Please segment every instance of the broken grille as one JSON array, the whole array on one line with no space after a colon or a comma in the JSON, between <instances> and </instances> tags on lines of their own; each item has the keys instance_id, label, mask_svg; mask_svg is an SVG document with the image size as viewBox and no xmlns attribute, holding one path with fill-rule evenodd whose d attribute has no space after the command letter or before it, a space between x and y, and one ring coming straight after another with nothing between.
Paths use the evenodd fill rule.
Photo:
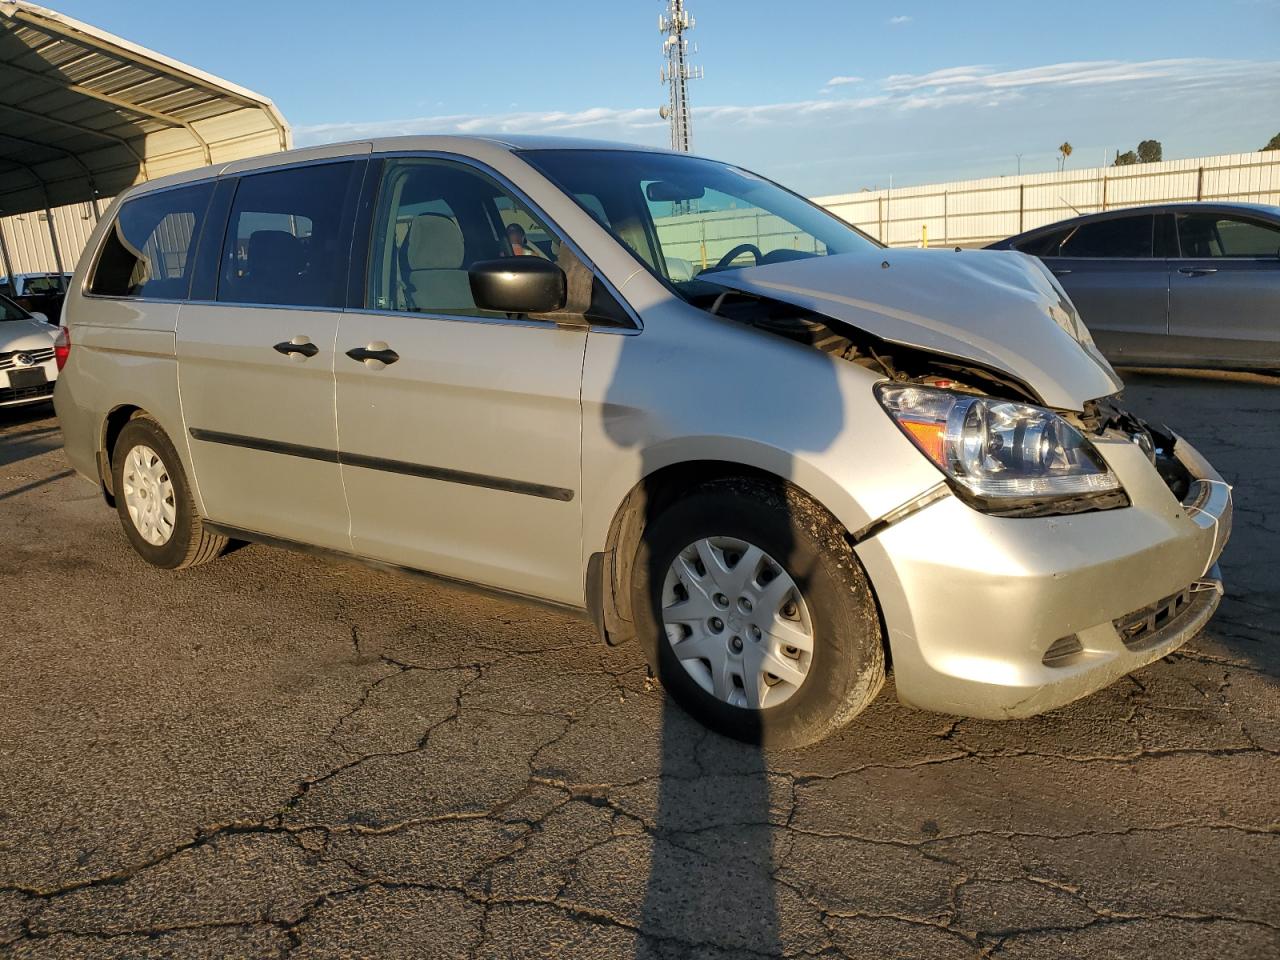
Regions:
<instances>
[{"instance_id":1,"label":"broken grille","mask_svg":"<svg viewBox=\"0 0 1280 960\"><path fill-rule=\"evenodd\" d=\"M1151 643L1160 630L1172 622L1189 609L1193 596L1192 585L1182 590L1113 621L1115 628L1126 647L1131 650L1138 650Z\"/></svg>"}]
</instances>

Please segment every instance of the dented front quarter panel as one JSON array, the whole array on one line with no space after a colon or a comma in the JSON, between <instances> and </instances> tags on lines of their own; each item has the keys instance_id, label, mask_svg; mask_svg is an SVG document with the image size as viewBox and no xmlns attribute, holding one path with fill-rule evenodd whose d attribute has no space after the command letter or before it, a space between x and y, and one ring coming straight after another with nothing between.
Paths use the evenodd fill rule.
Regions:
<instances>
[{"instance_id":1,"label":"dented front quarter panel","mask_svg":"<svg viewBox=\"0 0 1280 960\"><path fill-rule=\"evenodd\" d=\"M1009 519L986 516L949 497L925 508L855 548L875 587L890 639L898 696L907 705L947 713L995 719L1029 716L1068 703L1178 648L1203 627L1217 606L1217 595L1207 597L1157 643L1136 650L1125 647L1112 622L1199 581L1217 581L1215 566L1229 534L1232 508L1229 489L1196 450L1181 440L1175 450L1194 478L1212 485L1214 495L1197 509L1176 500L1137 445L1119 438L1099 438L1095 445L1124 485L1132 507L1059 517ZM1058 638L1073 634L1083 643L1083 655L1065 667L1045 665L1043 654Z\"/></svg>"},{"instance_id":2,"label":"dented front quarter panel","mask_svg":"<svg viewBox=\"0 0 1280 960\"><path fill-rule=\"evenodd\" d=\"M1029 387L1046 406L1065 410L1081 410L1086 401L1115 393L1124 386L1121 380L1093 344L1069 300L1038 262L1020 253L1005 251L894 250L804 259L722 272L706 277L727 288L790 303L869 333L880 339L984 366L1006 374Z\"/></svg>"}]
</instances>

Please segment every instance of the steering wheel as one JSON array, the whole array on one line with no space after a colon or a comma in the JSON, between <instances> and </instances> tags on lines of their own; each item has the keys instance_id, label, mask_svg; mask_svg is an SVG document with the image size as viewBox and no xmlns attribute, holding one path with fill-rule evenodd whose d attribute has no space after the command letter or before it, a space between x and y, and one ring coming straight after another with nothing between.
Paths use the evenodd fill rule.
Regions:
<instances>
[{"instance_id":1,"label":"steering wheel","mask_svg":"<svg viewBox=\"0 0 1280 960\"><path fill-rule=\"evenodd\" d=\"M744 253L750 252L753 256L758 266L763 258L763 254L757 246L751 243L742 243L729 250L717 263L714 269L723 269L727 267L739 256Z\"/></svg>"}]
</instances>

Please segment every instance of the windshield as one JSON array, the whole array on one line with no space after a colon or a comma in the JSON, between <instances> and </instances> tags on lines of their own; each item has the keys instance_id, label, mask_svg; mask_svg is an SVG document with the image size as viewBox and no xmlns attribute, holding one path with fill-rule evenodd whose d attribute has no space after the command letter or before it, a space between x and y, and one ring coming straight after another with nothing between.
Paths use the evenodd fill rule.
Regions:
<instances>
[{"instance_id":1,"label":"windshield","mask_svg":"<svg viewBox=\"0 0 1280 960\"><path fill-rule=\"evenodd\" d=\"M64 275L56 274L49 274L27 277L25 284L25 295L31 295L53 293L61 293L65 288L65 282Z\"/></svg>"},{"instance_id":2,"label":"windshield","mask_svg":"<svg viewBox=\"0 0 1280 960\"><path fill-rule=\"evenodd\" d=\"M0 321L6 321L26 319L28 316L27 312L12 301L3 296L0 296Z\"/></svg>"},{"instance_id":3,"label":"windshield","mask_svg":"<svg viewBox=\"0 0 1280 960\"><path fill-rule=\"evenodd\" d=\"M804 258L876 249L877 243L821 208L770 181L740 168L687 155L621 150L538 150L523 152L520 156L558 185L605 226L647 266L689 301L718 294L723 289L707 282L715 272Z\"/></svg>"}]
</instances>

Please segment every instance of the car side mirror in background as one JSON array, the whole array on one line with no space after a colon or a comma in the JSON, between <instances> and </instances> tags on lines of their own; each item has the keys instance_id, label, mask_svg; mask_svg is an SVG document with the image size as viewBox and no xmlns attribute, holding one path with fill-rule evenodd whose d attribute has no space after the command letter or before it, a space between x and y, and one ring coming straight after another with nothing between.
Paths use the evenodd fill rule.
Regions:
<instances>
[{"instance_id":1,"label":"car side mirror in background","mask_svg":"<svg viewBox=\"0 0 1280 960\"><path fill-rule=\"evenodd\" d=\"M30 314L31 318L46 323L50 323L50 322L46 314L36 311L32 311Z\"/></svg>"},{"instance_id":2,"label":"car side mirror in background","mask_svg":"<svg viewBox=\"0 0 1280 960\"><path fill-rule=\"evenodd\" d=\"M538 257L528 256L475 262L469 270L469 282L476 306L481 309L510 314L529 314L554 313L563 309L567 298L567 283L564 271L556 264Z\"/></svg>"}]
</instances>

